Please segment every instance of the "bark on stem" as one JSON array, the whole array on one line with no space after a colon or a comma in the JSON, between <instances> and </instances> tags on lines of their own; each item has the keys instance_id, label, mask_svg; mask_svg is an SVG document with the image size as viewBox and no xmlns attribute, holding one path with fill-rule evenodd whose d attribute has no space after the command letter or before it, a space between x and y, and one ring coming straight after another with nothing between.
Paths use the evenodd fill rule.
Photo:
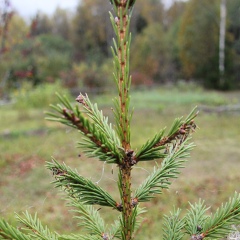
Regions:
<instances>
[{"instance_id":1,"label":"bark on stem","mask_svg":"<svg viewBox=\"0 0 240 240\"><path fill-rule=\"evenodd\" d=\"M124 166L121 166L120 171L121 171L122 179L122 192L123 200L122 198L123 204L123 212L122 210L123 217L124 230L123 228L124 235L126 240L131 240L132 238L132 217L131 219L132 213L131 194L131 166L126 162Z\"/></svg>"},{"instance_id":2,"label":"bark on stem","mask_svg":"<svg viewBox=\"0 0 240 240\"><path fill-rule=\"evenodd\" d=\"M118 24L118 28L120 39L118 51L118 57L121 68L120 69L118 77L118 82L120 91L119 94L119 98L121 110L120 121L121 128L123 132L122 142L122 146L125 150L130 149L130 145L128 137L128 131L127 131L129 123L128 116L128 110L126 107L126 102L128 98L128 90L127 88L129 79L124 79L130 77L125 75L127 65L126 63L127 59L126 34L126 30L128 22L128 17L125 13L126 4L125 0L121 0L121 4L118 7L118 19L120 19L117 24ZM121 23L122 20L122 25Z\"/></svg>"},{"instance_id":3,"label":"bark on stem","mask_svg":"<svg viewBox=\"0 0 240 240\"><path fill-rule=\"evenodd\" d=\"M118 57L120 65L121 66L118 74L119 94L119 99L121 112L120 117L120 124L122 131L122 146L126 152L130 149L130 145L128 129L129 121L128 106L125 105L128 99L128 85L129 77L126 73L127 63L127 50L126 41L128 32L126 31L129 19L128 15L126 13L126 0L121 0L121 2L118 6L118 17L119 21L117 22L118 30L118 34L120 38L118 49ZM123 220L123 230L124 240L132 240L132 215L131 192L131 165L128 158L126 156L119 168L121 176L121 190L123 210L122 212Z\"/></svg>"}]
</instances>

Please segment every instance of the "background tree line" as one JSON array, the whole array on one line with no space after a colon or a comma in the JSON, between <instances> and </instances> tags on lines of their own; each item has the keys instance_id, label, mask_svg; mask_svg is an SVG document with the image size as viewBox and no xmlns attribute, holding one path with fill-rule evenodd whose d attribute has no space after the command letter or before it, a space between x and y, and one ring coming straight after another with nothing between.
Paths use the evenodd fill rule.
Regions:
<instances>
[{"instance_id":1,"label":"background tree line","mask_svg":"<svg viewBox=\"0 0 240 240\"><path fill-rule=\"evenodd\" d=\"M103 88L110 85L111 79L105 76L111 76L112 62L111 46L113 34L106 12L111 10L112 6L107 0L80 0L75 12L69 12L63 9L57 8L52 16L39 12L30 22L26 22L23 18L9 8L9 0L4 2L0 9L1 18L0 27L0 87L1 95L8 89L21 87L24 82L33 85L46 82L53 82L60 78L64 85L70 88L84 86L95 88ZM220 12L220 0L190 0L186 2L176 1L166 10L160 0L138 0L131 25L132 39L132 51L131 55L132 67L131 71L134 85L148 85L161 83L176 82L180 79L196 82L207 88L220 89L234 89L240 87L240 0L227 1L227 11L225 49L225 62L224 85L220 84L220 78L218 66L219 56L219 34Z\"/></svg>"}]
</instances>

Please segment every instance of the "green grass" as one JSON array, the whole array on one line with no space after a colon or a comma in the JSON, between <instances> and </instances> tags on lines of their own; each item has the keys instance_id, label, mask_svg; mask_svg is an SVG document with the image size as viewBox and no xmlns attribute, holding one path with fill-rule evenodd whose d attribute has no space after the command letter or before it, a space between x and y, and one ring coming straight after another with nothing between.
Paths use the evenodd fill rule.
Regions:
<instances>
[{"instance_id":1,"label":"green grass","mask_svg":"<svg viewBox=\"0 0 240 240\"><path fill-rule=\"evenodd\" d=\"M25 109L18 110L14 107L5 107L0 108L0 189L0 215L16 224L13 217L15 212L20 213L28 209L31 213L37 212L44 223L49 225L53 229L61 233L78 232L77 221L72 219L72 213L69 213L61 194L50 183L53 179L52 174L45 169L45 161L50 161L52 155L60 162L64 161L67 165L77 169L83 175L90 178L94 181L99 181L99 185L111 192L111 194L117 197L117 188L115 184L118 170L117 166L107 165L95 159L87 159L83 156L78 157L80 151L76 146L81 137L80 133L60 125L44 121L43 109ZM215 113L209 114L201 112L196 120L199 128L192 138L197 146L193 151L190 158L179 179L174 181L171 188L148 203L142 204L148 208L148 212L144 214L144 220L136 239L159 239L162 214L167 214L175 205L184 208L188 207L188 201L194 202L201 198L206 200L207 205L212 205L212 211L236 191L240 192L239 182L240 178L239 172L240 166L240 114L223 113L220 115ZM175 117L184 116L196 105L216 106L220 104L230 104L233 98L231 94L226 94L214 92L207 92L197 89L186 90L168 89L163 90L155 89L132 93L132 101L135 109L132 124L132 147L137 148L162 128L170 126ZM154 168L155 162L137 164L133 172L133 187L137 186L148 174ZM111 121L113 121L111 108L112 102L112 96L99 96L95 98L103 108L104 112L109 115ZM111 221L115 216L115 211L103 208L99 211L107 221Z\"/></svg>"},{"instance_id":2,"label":"green grass","mask_svg":"<svg viewBox=\"0 0 240 240\"><path fill-rule=\"evenodd\" d=\"M228 96L228 98L222 93L217 92L213 91L205 91L202 89L197 87L189 90L181 89L174 87L165 87L162 89L158 88L152 89L146 89L143 91L135 90L131 95L131 102L135 109L147 109L162 110L166 108L170 105L171 106L177 105L178 106L186 106L200 105L217 106L226 104L234 100ZM110 106L112 103L108 100L113 98L113 95L107 95L104 97L96 98L97 102L105 106Z\"/></svg>"}]
</instances>

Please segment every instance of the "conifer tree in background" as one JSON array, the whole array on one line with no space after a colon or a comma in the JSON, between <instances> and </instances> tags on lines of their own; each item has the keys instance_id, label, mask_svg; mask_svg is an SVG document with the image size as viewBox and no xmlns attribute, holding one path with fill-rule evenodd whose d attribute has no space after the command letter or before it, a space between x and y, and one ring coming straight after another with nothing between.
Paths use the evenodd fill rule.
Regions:
<instances>
[{"instance_id":1,"label":"conifer tree in background","mask_svg":"<svg viewBox=\"0 0 240 240\"><path fill-rule=\"evenodd\" d=\"M177 118L168 132L161 130L143 145L140 149L136 150L131 146L130 137L130 125L132 113L129 108L130 100L129 92L131 83L129 72L129 50L131 39L129 32L129 27L133 6L136 0L110 0L114 7L110 17L116 36L113 45L112 51L114 59L114 77L117 86L118 96L114 101L115 127L111 125L96 104L92 103L87 95L80 94L76 99L78 104L73 107L64 96L58 95L61 104L51 107L56 111L47 115L49 120L60 122L81 132L83 136L79 145L87 156L96 158L107 163L116 164L119 169L117 185L119 192L120 200L115 199L106 191L90 180L80 175L69 167L54 160L47 163L47 168L52 171L55 178L55 186L60 188L66 192L70 205L75 208L75 212L82 225L88 230L89 234L85 235L78 234L62 235L50 230L47 226L43 227L37 215L32 216L26 211L22 216L16 215L17 219L26 227L15 228L1 218L0 223L0 239L11 239L28 240L32 239L61 240L106 240L115 239L130 240L134 238L139 220L138 216L144 212L139 203L149 201L170 186L172 180L178 177L181 168L183 168L193 144L189 142L190 136L196 127L194 120L197 114L195 108L185 119ZM207 215L208 208L202 200L194 204L190 204L190 209L184 215L179 208L171 212L169 216L165 216L162 238L166 240L176 240L183 239L187 235L194 240L201 240L205 238L216 239L226 237L231 230L231 225L240 221L240 195L236 193L214 213ZM157 159L160 163L146 179L133 191L131 183L131 173L136 164L141 165L141 161L151 161ZM115 211L119 214L115 222L107 227L104 221L95 207L100 205Z\"/></svg>"}]
</instances>

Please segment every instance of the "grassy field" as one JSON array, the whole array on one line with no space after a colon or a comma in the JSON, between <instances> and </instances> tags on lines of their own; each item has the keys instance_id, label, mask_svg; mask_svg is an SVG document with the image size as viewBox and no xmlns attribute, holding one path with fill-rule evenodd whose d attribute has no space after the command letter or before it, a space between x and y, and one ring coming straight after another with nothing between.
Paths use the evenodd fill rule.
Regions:
<instances>
[{"instance_id":1,"label":"grassy field","mask_svg":"<svg viewBox=\"0 0 240 240\"><path fill-rule=\"evenodd\" d=\"M77 225L77 220L72 218L72 214L65 205L64 196L50 183L53 179L52 174L45 169L45 162L50 161L52 156L60 162L64 161L68 165L78 170L80 174L90 178L117 197L116 185L117 171L116 166L108 165L95 159L87 159L83 156L78 157L80 151L76 146L81 137L79 133L61 125L45 121L44 116L44 109L37 109L29 108L20 110L13 106L1 106L0 111L0 215L15 225L14 212L20 213L27 210L33 213L37 212L42 221L51 228L61 233L77 232L82 231ZM201 110L196 120L199 128L192 138L196 145L186 166L182 171L180 178L174 181L171 188L156 198L150 203L142 204L148 208L148 212L143 215L144 219L136 239L159 239L162 216L170 211L174 205L184 209L188 207L188 202L195 202L200 198L205 199L207 205L211 205L213 211L225 200L236 191L240 192L240 149L239 145L240 139L240 112L206 113ZM238 104L240 92L230 93L205 92L200 89L165 89L138 91L132 92L132 104L134 108L134 116L132 122L132 147L137 148L158 131L164 127L170 127L174 118L187 115L194 106L198 105L200 109L202 105L214 107L221 105ZM149 174L156 162L138 164L134 169L133 178L133 187L138 184ZM111 107L113 95L93 97L113 122ZM107 221L112 221L115 211L103 208L99 211Z\"/></svg>"}]
</instances>

